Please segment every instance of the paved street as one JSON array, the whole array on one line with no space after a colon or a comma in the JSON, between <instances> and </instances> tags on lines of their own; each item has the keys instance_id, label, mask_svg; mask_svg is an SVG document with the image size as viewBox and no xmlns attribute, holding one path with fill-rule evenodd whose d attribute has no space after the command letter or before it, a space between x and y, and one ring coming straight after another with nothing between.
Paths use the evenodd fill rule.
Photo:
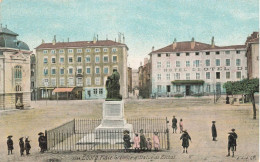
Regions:
<instances>
[{"instance_id":1,"label":"paved street","mask_svg":"<svg viewBox=\"0 0 260 162\"><path fill-rule=\"evenodd\" d=\"M174 114L178 120L182 117L184 125L184 129L187 129L191 137L192 141L188 150L189 154L182 154L182 150L180 138L180 134L170 134L171 146L171 150L166 152L134 154L135 153L106 153L107 159L104 159L105 153L99 153L96 161L119 161L118 156L122 157L121 161L127 160L134 161L135 159L145 161L156 156L162 161L189 161L258 161L259 125L259 119L257 115L257 120L252 119L252 104L235 105L237 106L226 105L222 103L214 104L211 98L188 98L184 99L132 100L127 100L125 106L125 117L167 117L171 119ZM93 153L83 152L56 154L48 153L40 154L37 140L38 136L38 132L53 128L75 118L102 118L102 100L95 101L48 101L47 106L45 101L32 102L33 109L20 111L16 111L0 112L0 142L2 147L0 147L0 161L42 161L50 159L62 159L62 161L66 161L90 159L94 162ZM225 157L227 153L227 141L228 133L231 128L235 128L238 135L238 146L235 154L235 158ZM18 138L24 136L30 136L32 148L30 157L19 157L19 151ZM14 147L14 155L7 156L7 151L6 140L8 135L13 135ZM216 120L216 126L218 135L217 142L213 142L211 136L211 121Z\"/></svg>"}]
</instances>

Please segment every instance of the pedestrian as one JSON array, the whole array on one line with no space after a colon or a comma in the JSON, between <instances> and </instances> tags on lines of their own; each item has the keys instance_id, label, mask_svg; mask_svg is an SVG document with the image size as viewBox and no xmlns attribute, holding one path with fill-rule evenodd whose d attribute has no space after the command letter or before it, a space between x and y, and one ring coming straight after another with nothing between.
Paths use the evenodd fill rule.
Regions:
<instances>
[{"instance_id":1,"label":"pedestrian","mask_svg":"<svg viewBox=\"0 0 260 162\"><path fill-rule=\"evenodd\" d=\"M131 146L130 140L131 140L130 136L129 135L129 131L128 130L124 130L123 134L124 133L123 139L124 143L125 152L127 152L127 151Z\"/></svg>"},{"instance_id":2,"label":"pedestrian","mask_svg":"<svg viewBox=\"0 0 260 162\"><path fill-rule=\"evenodd\" d=\"M138 133L135 133L134 142L134 146L133 146L135 151L134 152L138 151L139 153L140 145L140 136L139 138Z\"/></svg>"},{"instance_id":3,"label":"pedestrian","mask_svg":"<svg viewBox=\"0 0 260 162\"><path fill-rule=\"evenodd\" d=\"M144 151L147 147L146 139L143 133L143 129L141 129L140 132L140 147L141 151Z\"/></svg>"},{"instance_id":4,"label":"pedestrian","mask_svg":"<svg viewBox=\"0 0 260 162\"><path fill-rule=\"evenodd\" d=\"M173 116L172 123L173 133L176 133L177 127L177 118L176 120L175 116Z\"/></svg>"},{"instance_id":5,"label":"pedestrian","mask_svg":"<svg viewBox=\"0 0 260 162\"><path fill-rule=\"evenodd\" d=\"M151 152L152 148L152 143L150 138L147 138L147 150Z\"/></svg>"},{"instance_id":6,"label":"pedestrian","mask_svg":"<svg viewBox=\"0 0 260 162\"><path fill-rule=\"evenodd\" d=\"M182 136L181 135L180 140L182 140L183 152L184 153L185 153L185 149L186 149L186 153L188 153L187 150L189 146L189 139L191 142L191 138L188 133L187 130L184 130Z\"/></svg>"},{"instance_id":7,"label":"pedestrian","mask_svg":"<svg viewBox=\"0 0 260 162\"><path fill-rule=\"evenodd\" d=\"M158 132L154 132L153 138L154 150L157 151L158 151L160 146L160 142L158 134Z\"/></svg>"},{"instance_id":8,"label":"pedestrian","mask_svg":"<svg viewBox=\"0 0 260 162\"><path fill-rule=\"evenodd\" d=\"M232 131L234 138L234 151L236 151L236 148L237 144L236 140L238 137L236 133L235 134L235 129L234 128L230 130Z\"/></svg>"},{"instance_id":9,"label":"pedestrian","mask_svg":"<svg viewBox=\"0 0 260 162\"><path fill-rule=\"evenodd\" d=\"M212 130L211 128L212 132L213 141L218 141L216 140L217 134L217 132L215 124L217 122L213 121L212 122Z\"/></svg>"},{"instance_id":10,"label":"pedestrian","mask_svg":"<svg viewBox=\"0 0 260 162\"><path fill-rule=\"evenodd\" d=\"M30 151L31 147L30 142L28 138L30 137L26 137L25 141L25 145L26 155L29 155L30 153Z\"/></svg>"},{"instance_id":11,"label":"pedestrian","mask_svg":"<svg viewBox=\"0 0 260 162\"><path fill-rule=\"evenodd\" d=\"M227 157L230 156L230 149L232 152L232 157L234 157L234 151L235 139L233 135L233 132L229 132L228 135L229 133L228 140L228 153Z\"/></svg>"},{"instance_id":12,"label":"pedestrian","mask_svg":"<svg viewBox=\"0 0 260 162\"><path fill-rule=\"evenodd\" d=\"M183 131L183 120L181 118L179 124L180 129L180 133L184 132Z\"/></svg>"},{"instance_id":13,"label":"pedestrian","mask_svg":"<svg viewBox=\"0 0 260 162\"><path fill-rule=\"evenodd\" d=\"M40 132L39 134L38 132L39 138L38 139L40 150L40 151L42 154L45 150L45 140L44 133Z\"/></svg>"},{"instance_id":14,"label":"pedestrian","mask_svg":"<svg viewBox=\"0 0 260 162\"><path fill-rule=\"evenodd\" d=\"M24 150L25 148L23 138L22 136L19 140L20 140L19 144L20 148L20 155L23 156L24 154Z\"/></svg>"},{"instance_id":15,"label":"pedestrian","mask_svg":"<svg viewBox=\"0 0 260 162\"><path fill-rule=\"evenodd\" d=\"M13 146L13 140L11 139L12 137L12 135L10 135L6 138L8 138L7 143L8 151L8 155L12 154L12 150L14 149Z\"/></svg>"}]
</instances>

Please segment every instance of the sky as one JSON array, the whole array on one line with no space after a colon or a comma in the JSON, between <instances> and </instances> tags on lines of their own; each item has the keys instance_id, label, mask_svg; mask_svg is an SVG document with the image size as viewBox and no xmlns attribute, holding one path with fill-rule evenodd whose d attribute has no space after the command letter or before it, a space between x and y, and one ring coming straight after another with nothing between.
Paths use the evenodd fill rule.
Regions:
<instances>
[{"instance_id":1,"label":"sky","mask_svg":"<svg viewBox=\"0 0 260 162\"><path fill-rule=\"evenodd\" d=\"M129 48L128 66L137 69L141 62L150 53L153 45L157 50L172 43L175 37L179 41L189 41L194 37L197 42L210 43L212 36L214 36L216 45L220 46L240 44L244 44L247 36L254 31L259 31L259 0L161 0L2 0L0 11L0 22L9 29L19 34L19 39L27 43L32 50L42 43L42 39L46 42L51 42L55 34L58 41L66 41L68 37L73 41L88 41L93 40L93 35L98 34L99 40L105 40L107 35L109 40L118 40L118 32L124 33L125 37L125 42Z\"/></svg>"}]
</instances>

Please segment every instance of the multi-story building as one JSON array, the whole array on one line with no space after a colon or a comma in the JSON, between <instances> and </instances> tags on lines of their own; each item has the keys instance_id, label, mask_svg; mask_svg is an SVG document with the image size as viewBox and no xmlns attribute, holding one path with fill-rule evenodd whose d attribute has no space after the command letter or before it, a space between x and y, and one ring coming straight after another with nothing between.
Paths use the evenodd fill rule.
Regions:
<instances>
[{"instance_id":1,"label":"multi-story building","mask_svg":"<svg viewBox=\"0 0 260 162\"><path fill-rule=\"evenodd\" d=\"M128 92L131 93L132 93L132 68L130 67L128 67ZM129 97L129 96L128 95L128 97Z\"/></svg>"},{"instance_id":2,"label":"multi-story building","mask_svg":"<svg viewBox=\"0 0 260 162\"><path fill-rule=\"evenodd\" d=\"M47 98L54 99L91 99L106 98L106 92L105 83L108 76L112 74L113 69L117 69L120 75L120 92L124 99L128 95L127 80L128 76L127 71L127 54L128 48L125 44L109 40L98 40L94 37L93 41L63 42L56 42L55 36L52 43L43 43L36 48L37 66L37 87L39 91L39 99Z\"/></svg>"},{"instance_id":3,"label":"multi-story building","mask_svg":"<svg viewBox=\"0 0 260 162\"><path fill-rule=\"evenodd\" d=\"M151 86L150 82L151 83L150 79L151 69L151 64L150 60L147 59L149 58L145 58L144 60L144 64L142 67L142 65L138 68L139 82L139 96L142 96L144 98L149 98L151 93Z\"/></svg>"},{"instance_id":4,"label":"multi-story building","mask_svg":"<svg viewBox=\"0 0 260 162\"><path fill-rule=\"evenodd\" d=\"M133 88L138 88L139 86L139 81L138 74L138 70L137 69L133 69L132 72L132 88L135 89Z\"/></svg>"},{"instance_id":5,"label":"multi-story building","mask_svg":"<svg viewBox=\"0 0 260 162\"><path fill-rule=\"evenodd\" d=\"M246 53L247 60L248 72L248 78L250 79L255 78L259 78L259 32L254 32L247 38L246 43L247 50Z\"/></svg>"},{"instance_id":6,"label":"multi-story building","mask_svg":"<svg viewBox=\"0 0 260 162\"><path fill-rule=\"evenodd\" d=\"M246 49L244 45L221 46L216 46L214 42L214 36L210 44L196 42L193 37L191 41L182 42L178 42L175 40L172 44L157 50L150 52L150 57L152 69L152 78L151 76L152 91L151 95L165 96L184 95L203 95L212 94L216 91L220 93L225 93L225 89L223 89L223 84L228 81L237 81L247 77L247 60L245 56Z\"/></svg>"},{"instance_id":7,"label":"multi-story building","mask_svg":"<svg viewBox=\"0 0 260 162\"><path fill-rule=\"evenodd\" d=\"M18 34L17 34L10 30L6 27L2 27L0 24L0 109L3 110L25 107L30 107L30 56L31 52L27 44L17 39Z\"/></svg>"},{"instance_id":8,"label":"multi-story building","mask_svg":"<svg viewBox=\"0 0 260 162\"><path fill-rule=\"evenodd\" d=\"M30 59L30 68L31 72L30 77L30 81L31 87L30 85L31 93L31 100L37 100L37 96L36 81L36 58L35 54L31 54Z\"/></svg>"}]
</instances>

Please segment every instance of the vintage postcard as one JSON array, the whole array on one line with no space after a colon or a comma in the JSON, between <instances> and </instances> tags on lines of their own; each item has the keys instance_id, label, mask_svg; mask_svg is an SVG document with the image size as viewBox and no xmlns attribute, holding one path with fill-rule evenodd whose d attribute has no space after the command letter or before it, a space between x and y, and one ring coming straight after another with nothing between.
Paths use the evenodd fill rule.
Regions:
<instances>
[{"instance_id":1,"label":"vintage postcard","mask_svg":"<svg viewBox=\"0 0 260 162\"><path fill-rule=\"evenodd\" d=\"M0 0L0 162L23 162L77 162L84 161L113 162L129 161L202 162L259 161L259 0L125 0Z\"/></svg>"}]
</instances>

